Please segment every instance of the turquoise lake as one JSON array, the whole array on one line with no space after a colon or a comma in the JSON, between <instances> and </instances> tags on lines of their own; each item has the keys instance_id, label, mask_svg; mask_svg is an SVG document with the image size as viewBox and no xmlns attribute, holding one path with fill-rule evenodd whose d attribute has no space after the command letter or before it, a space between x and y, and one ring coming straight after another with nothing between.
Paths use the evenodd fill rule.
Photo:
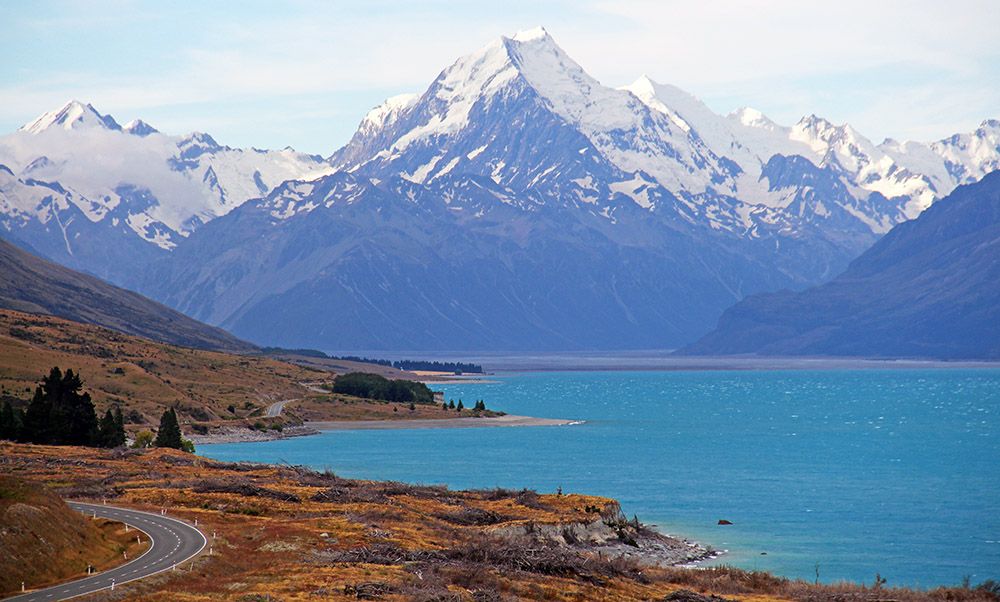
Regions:
<instances>
[{"instance_id":1,"label":"turquoise lake","mask_svg":"<svg viewBox=\"0 0 1000 602\"><path fill-rule=\"evenodd\" d=\"M342 476L450 485L454 488L526 487L552 493L556 489L609 496L620 500L625 512L659 528L728 551L719 562L811 580L834 581L845 579L871 582L878 572L891 584L923 587L1000 578L1000 369L865 369L851 370L612 372L547 372L499 374L491 383L465 383L436 387L469 405L483 398L489 407L515 414L584 420L584 424L554 427L341 431L271 442L203 445L198 453L216 459L291 463L331 469ZM719 518L735 523L718 527Z\"/></svg>"}]
</instances>

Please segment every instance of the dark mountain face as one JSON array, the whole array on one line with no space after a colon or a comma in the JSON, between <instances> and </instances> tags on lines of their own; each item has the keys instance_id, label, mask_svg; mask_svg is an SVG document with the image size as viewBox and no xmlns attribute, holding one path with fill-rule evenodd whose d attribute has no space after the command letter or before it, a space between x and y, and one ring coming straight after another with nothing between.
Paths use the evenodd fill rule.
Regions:
<instances>
[{"instance_id":1,"label":"dark mountain face","mask_svg":"<svg viewBox=\"0 0 1000 602\"><path fill-rule=\"evenodd\" d=\"M190 347L235 352L253 351L254 347L220 329L203 324L138 294L108 284L98 279L49 262L16 247L0 238L0 308L33 313L47 314L97 325L163 342Z\"/></svg>"},{"instance_id":2,"label":"dark mountain face","mask_svg":"<svg viewBox=\"0 0 1000 602\"><path fill-rule=\"evenodd\" d=\"M898 225L832 282L797 293L786 292L751 296L724 312L717 329L683 351L692 354L838 355L882 357L1000 358L1000 172L994 172L978 183L960 187L913 221Z\"/></svg>"},{"instance_id":3,"label":"dark mountain face","mask_svg":"<svg viewBox=\"0 0 1000 602\"><path fill-rule=\"evenodd\" d=\"M837 258L837 249L806 245L798 251L791 244L778 255L770 244L754 246L666 219L650 220L649 214L630 201L617 205L615 224L598 215L534 202L488 180L462 177L430 187L398 179L377 185L362 176L338 173L314 183L288 183L264 199L249 203L197 231L147 283L149 292L195 317L218 324L249 340L337 349L353 348L415 350L646 348L678 343L697 337L723 308L747 291L803 284L774 270L773 266L797 255L800 262L823 252Z\"/></svg>"},{"instance_id":4,"label":"dark mountain face","mask_svg":"<svg viewBox=\"0 0 1000 602\"><path fill-rule=\"evenodd\" d=\"M525 59L503 45L447 69L420 98L361 128L351 143L330 159L344 170L312 182L289 182L196 230L143 284L143 291L195 317L260 343L339 349L400 350L541 350L658 348L683 345L709 329L723 309L749 293L785 287L800 288L836 272L875 237L870 232L848 239L809 222L790 235L786 223L764 209L747 216L754 233L735 217L740 200L720 194L675 196L648 174L624 172L609 156L658 156L677 162L679 173L716 170L722 179L726 164L695 139L679 137L691 147L683 151L665 142L665 136L681 136L665 115L655 113L627 93L603 89L628 107L619 127L601 136L583 135L587 125L571 121L518 70Z\"/></svg>"}]
</instances>

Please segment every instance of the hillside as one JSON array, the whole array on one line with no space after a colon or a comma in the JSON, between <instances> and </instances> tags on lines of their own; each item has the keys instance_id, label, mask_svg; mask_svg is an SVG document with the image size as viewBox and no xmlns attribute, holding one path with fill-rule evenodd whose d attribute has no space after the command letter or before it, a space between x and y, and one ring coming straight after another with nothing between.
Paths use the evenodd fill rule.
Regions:
<instances>
[{"instance_id":1,"label":"hillside","mask_svg":"<svg viewBox=\"0 0 1000 602\"><path fill-rule=\"evenodd\" d=\"M946 359L1000 359L1000 172L993 172L978 183L962 186L911 222L901 224L853 262L845 272L827 284L798 293L785 292L751 296L723 313L717 329L681 352L692 354L828 355L878 357L924 357Z\"/></svg>"},{"instance_id":2,"label":"hillside","mask_svg":"<svg viewBox=\"0 0 1000 602\"><path fill-rule=\"evenodd\" d=\"M71 368L83 376L86 390L90 392L100 412L112 404L120 404L127 412L134 410L142 415L141 421L154 424L165 407L175 406L183 418L198 420L215 420L236 417L226 408L234 404L240 416L278 400L301 396L306 391L299 382L319 380L325 375L313 370L258 356L244 356L175 346L59 318L0 309L0 388L26 399L40 378L52 366Z\"/></svg>"},{"instance_id":3,"label":"hillside","mask_svg":"<svg viewBox=\"0 0 1000 602\"><path fill-rule=\"evenodd\" d=\"M416 374L373 364L290 355L285 360L258 355L238 355L180 347L122 334L100 327L51 317L0 309L0 398L27 400L41 377L53 366L74 370L84 378L84 390L90 393L100 415L109 406L120 405L131 431L139 425L156 426L162 412L169 407L176 407L186 435L200 441L224 433L237 437L250 435L257 439L281 436L277 426L299 426L304 421L441 419L493 415L488 411L445 412L436 404L418 404L411 410L408 403L373 400L332 393L321 387L339 373L362 372L381 374L394 379L426 380ZM295 400L278 415L267 416L267 406L283 400ZM273 427L268 433L248 431Z\"/></svg>"},{"instance_id":4,"label":"hillside","mask_svg":"<svg viewBox=\"0 0 1000 602\"><path fill-rule=\"evenodd\" d=\"M68 507L61 499L39 483L0 474L0 576L0 595L19 591L23 580L31 587L85 575L88 563L99 570L122 562L122 551L127 551L135 556L145 548L147 544L135 545L134 532L126 535L121 525L100 520L94 522Z\"/></svg>"},{"instance_id":5,"label":"hillside","mask_svg":"<svg viewBox=\"0 0 1000 602\"><path fill-rule=\"evenodd\" d=\"M80 322L95 324L125 333L182 346L233 352L249 352L255 349L253 345L240 340L221 329L206 325L133 292L116 287L96 278L64 267L38 257L16 247L7 241L0 239L0 308L35 313L52 315Z\"/></svg>"},{"instance_id":6,"label":"hillside","mask_svg":"<svg viewBox=\"0 0 1000 602\"><path fill-rule=\"evenodd\" d=\"M8 472L50 487L55 494L148 510L165 509L211 533L212 549L178 571L123 587L126 597L152 602L225 600L240 602L276 600L363 599L474 602L512 602L516 600L570 600L694 602L859 600L898 600L902 602L997 602L995 585L917 590L856 584L819 585L721 566L694 570L674 566L705 556L708 551L699 545L656 532L635 518L625 518L617 501L589 495L499 489L459 491L444 487L352 480L295 466L222 463L171 450L115 451L0 443L0 455ZM6 570L6 558L0 554L0 571Z\"/></svg>"}]
</instances>

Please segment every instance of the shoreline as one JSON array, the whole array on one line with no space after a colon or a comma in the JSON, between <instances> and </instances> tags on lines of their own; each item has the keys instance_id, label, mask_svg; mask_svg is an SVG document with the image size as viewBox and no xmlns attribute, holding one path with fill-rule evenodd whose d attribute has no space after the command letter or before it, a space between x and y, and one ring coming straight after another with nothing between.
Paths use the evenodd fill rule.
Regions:
<instances>
[{"instance_id":1,"label":"shoreline","mask_svg":"<svg viewBox=\"0 0 1000 602\"><path fill-rule=\"evenodd\" d=\"M360 420L320 421L305 422L301 425L284 427L282 431L270 430L264 431L254 430L247 427L222 427L207 434L198 434L192 433L185 435L197 446L230 443L264 442L290 438L315 435L330 431L432 429L561 426L571 426L585 422L576 420L543 418L505 414L504 416L420 419Z\"/></svg>"},{"instance_id":2,"label":"shoreline","mask_svg":"<svg viewBox=\"0 0 1000 602\"><path fill-rule=\"evenodd\" d=\"M372 420L338 421L318 421L304 423L308 427L321 431L366 430L440 429L447 428L521 427L544 426L566 426L583 423L575 420L542 418L506 414L502 416L488 417L471 417L428 419Z\"/></svg>"}]
</instances>

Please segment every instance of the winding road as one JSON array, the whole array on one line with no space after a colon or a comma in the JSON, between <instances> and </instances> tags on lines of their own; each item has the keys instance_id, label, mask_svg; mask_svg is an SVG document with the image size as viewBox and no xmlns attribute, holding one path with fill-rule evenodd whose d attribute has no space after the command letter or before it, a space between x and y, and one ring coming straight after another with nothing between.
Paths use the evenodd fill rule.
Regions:
<instances>
[{"instance_id":1,"label":"winding road","mask_svg":"<svg viewBox=\"0 0 1000 602\"><path fill-rule=\"evenodd\" d=\"M165 516L117 507L76 502L66 502L70 507L83 513L124 523L145 533L152 543L148 550L137 558L115 568L81 579L7 598L3 602L49 602L71 598L110 588L114 582L115 587L171 569L197 555L207 544L207 539L201 531L185 522Z\"/></svg>"},{"instance_id":2,"label":"winding road","mask_svg":"<svg viewBox=\"0 0 1000 602\"><path fill-rule=\"evenodd\" d=\"M276 417L280 415L283 410L285 405L290 402L296 399L287 399L285 400L279 401L271 404L267 407L265 413L265 417Z\"/></svg>"}]
</instances>

